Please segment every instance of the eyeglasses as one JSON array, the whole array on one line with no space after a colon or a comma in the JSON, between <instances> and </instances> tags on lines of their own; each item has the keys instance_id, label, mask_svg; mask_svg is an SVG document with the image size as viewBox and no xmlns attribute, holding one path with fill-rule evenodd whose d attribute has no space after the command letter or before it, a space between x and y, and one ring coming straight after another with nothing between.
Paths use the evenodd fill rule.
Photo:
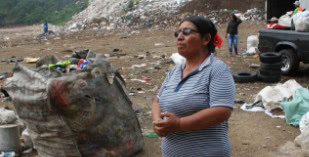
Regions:
<instances>
[{"instance_id":1,"label":"eyeglasses","mask_svg":"<svg viewBox=\"0 0 309 157\"><path fill-rule=\"evenodd\" d=\"M174 34L175 37L177 38L182 31L182 34L186 36L189 35L194 32L199 32L196 30L194 30L190 28L185 28L182 30L177 30Z\"/></svg>"}]
</instances>

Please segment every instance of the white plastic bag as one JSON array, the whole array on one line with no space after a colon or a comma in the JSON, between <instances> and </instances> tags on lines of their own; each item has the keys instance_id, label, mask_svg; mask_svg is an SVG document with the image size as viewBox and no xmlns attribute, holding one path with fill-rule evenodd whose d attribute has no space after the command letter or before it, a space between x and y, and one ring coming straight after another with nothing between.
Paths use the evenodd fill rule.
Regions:
<instances>
[{"instance_id":1,"label":"white plastic bag","mask_svg":"<svg viewBox=\"0 0 309 157\"><path fill-rule=\"evenodd\" d=\"M295 143L299 146L301 147L303 154L304 152L306 156L309 156L309 127L306 127L300 135L295 138Z\"/></svg>"},{"instance_id":2,"label":"white plastic bag","mask_svg":"<svg viewBox=\"0 0 309 157\"><path fill-rule=\"evenodd\" d=\"M308 14L309 16L309 11L304 11L306 12L299 12L292 17L295 24L295 30L299 32L309 32L309 19Z\"/></svg>"},{"instance_id":3,"label":"white plastic bag","mask_svg":"<svg viewBox=\"0 0 309 157\"><path fill-rule=\"evenodd\" d=\"M16 123L14 122L18 119L17 118L15 114L14 111L3 108L0 108L0 125L11 124Z\"/></svg>"},{"instance_id":4,"label":"white plastic bag","mask_svg":"<svg viewBox=\"0 0 309 157\"><path fill-rule=\"evenodd\" d=\"M256 48L258 47L250 47L247 51L247 52L249 55L253 55L256 54Z\"/></svg>"},{"instance_id":5,"label":"white plastic bag","mask_svg":"<svg viewBox=\"0 0 309 157\"><path fill-rule=\"evenodd\" d=\"M186 59L182 56L178 54L180 53L173 53L171 57L170 57L175 64L178 65L185 63Z\"/></svg>"},{"instance_id":6,"label":"white plastic bag","mask_svg":"<svg viewBox=\"0 0 309 157\"><path fill-rule=\"evenodd\" d=\"M304 115L303 115L299 123L299 127L301 132L302 132L307 128L309 127L309 112L308 112Z\"/></svg>"},{"instance_id":7,"label":"white plastic bag","mask_svg":"<svg viewBox=\"0 0 309 157\"><path fill-rule=\"evenodd\" d=\"M286 14L281 16L278 21L278 24L288 27L291 27L291 21L292 19L291 14L292 16L291 12L287 12Z\"/></svg>"},{"instance_id":8,"label":"white plastic bag","mask_svg":"<svg viewBox=\"0 0 309 157\"><path fill-rule=\"evenodd\" d=\"M247 41L247 50L248 50L253 47L255 48L259 47L258 46L259 41L257 35L250 35L252 36L248 36Z\"/></svg>"}]
</instances>

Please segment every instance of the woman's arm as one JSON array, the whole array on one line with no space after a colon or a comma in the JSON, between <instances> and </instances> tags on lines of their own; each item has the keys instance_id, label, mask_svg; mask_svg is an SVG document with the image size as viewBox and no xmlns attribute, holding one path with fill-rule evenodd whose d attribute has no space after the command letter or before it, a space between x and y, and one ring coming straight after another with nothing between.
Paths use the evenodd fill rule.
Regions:
<instances>
[{"instance_id":1,"label":"woman's arm","mask_svg":"<svg viewBox=\"0 0 309 157\"><path fill-rule=\"evenodd\" d=\"M164 116L168 118L165 120L160 121L156 121L155 120L154 125L160 128L157 129L159 132L170 133L178 131L189 131L203 129L217 125L221 123L226 120L228 120L232 112L232 109L227 107L211 107L213 108L208 108L200 111L192 115L181 118L177 117L175 114L171 113L161 113L161 116Z\"/></svg>"},{"instance_id":2,"label":"woman's arm","mask_svg":"<svg viewBox=\"0 0 309 157\"><path fill-rule=\"evenodd\" d=\"M161 127L155 124L158 123L162 121L163 121L161 117L161 112L159 104L159 99L157 98L156 97L153 103L152 110L153 129L158 136L162 137L167 135L169 133L167 132Z\"/></svg>"},{"instance_id":3,"label":"woman's arm","mask_svg":"<svg viewBox=\"0 0 309 157\"><path fill-rule=\"evenodd\" d=\"M155 99L152 106L152 119L153 121L162 120L161 116L161 112L159 104L159 102L158 98L155 98Z\"/></svg>"},{"instance_id":4,"label":"woman's arm","mask_svg":"<svg viewBox=\"0 0 309 157\"><path fill-rule=\"evenodd\" d=\"M180 130L184 131L197 130L214 126L219 124L226 120L228 120L232 112L232 109L227 107L213 107L211 108L205 109L198 112L194 114L180 119Z\"/></svg>"}]
</instances>

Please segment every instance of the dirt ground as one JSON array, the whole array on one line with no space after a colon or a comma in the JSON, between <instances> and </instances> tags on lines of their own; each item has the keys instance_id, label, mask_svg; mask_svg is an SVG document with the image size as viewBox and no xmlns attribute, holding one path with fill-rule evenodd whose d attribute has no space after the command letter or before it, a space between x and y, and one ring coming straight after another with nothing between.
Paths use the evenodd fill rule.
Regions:
<instances>
[{"instance_id":1,"label":"dirt ground","mask_svg":"<svg viewBox=\"0 0 309 157\"><path fill-rule=\"evenodd\" d=\"M173 35L175 28L167 28L159 30L138 30L130 33L103 31L104 30L77 32L68 34L64 34L41 39L35 38L41 31L41 26L26 27L5 29L0 29L0 59L6 59L15 56L16 58L35 57L39 57L49 54L53 54L64 60L76 50L89 49L97 53L109 54L112 65L119 70L126 81L128 91L142 128L144 132L152 131L151 124L151 106L155 96L164 78L168 71L173 65L169 58L171 54L177 52L175 45L175 39ZM253 113L240 110L240 104L235 104L234 110L229 122L229 132L232 148L232 157L245 157L302 156L299 148L294 147L294 138L300 134L300 129L287 125L284 119L272 118L263 113ZM217 49L216 55L228 65L232 72L243 71L256 71L259 69L252 69L248 65L260 63L258 57L245 57L241 55L229 58L227 44L225 38L221 49ZM236 96L236 100L252 103L256 94L266 86L275 84L268 83L257 82L253 83L236 84L237 91ZM239 52L245 52L246 48L246 42L248 35L256 35L258 30L264 26L260 24L245 22L240 25L239 44ZM143 151L136 155L138 157L157 157L161 156L160 147L160 139L156 138L144 138L145 144ZM282 76L281 83L293 78L304 87L308 89L309 83L308 79L309 73L309 68L302 64L297 76ZM0 72L11 72L15 64L0 62ZM226 25L222 25L218 28L220 36L224 37L225 33ZM0 106L12 106L9 102L2 102ZM148 80L145 82L136 81L131 79ZM30 67L35 65L22 62Z\"/></svg>"}]
</instances>

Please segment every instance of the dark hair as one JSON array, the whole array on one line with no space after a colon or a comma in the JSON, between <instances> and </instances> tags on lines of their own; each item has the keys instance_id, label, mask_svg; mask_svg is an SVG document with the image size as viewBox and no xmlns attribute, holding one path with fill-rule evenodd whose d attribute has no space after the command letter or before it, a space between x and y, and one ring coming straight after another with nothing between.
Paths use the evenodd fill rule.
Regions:
<instances>
[{"instance_id":1,"label":"dark hair","mask_svg":"<svg viewBox=\"0 0 309 157\"><path fill-rule=\"evenodd\" d=\"M237 19L237 16L235 14L231 14L234 21L238 20Z\"/></svg>"},{"instance_id":2,"label":"dark hair","mask_svg":"<svg viewBox=\"0 0 309 157\"><path fill-rule=\"evenodd\" d=\"M217 32L217 30L213 22L208 19L207 17L199 16L192 16L185 19L181 22L181 24L186 21L193 23L196 27L198 32L200 33L201 37L205 37L208 33L211 35L211 39L207 46L210 53L213 53L215 51L215 47L213 43L214 43L214 38Z\"/></svg>"}]
</instances>

